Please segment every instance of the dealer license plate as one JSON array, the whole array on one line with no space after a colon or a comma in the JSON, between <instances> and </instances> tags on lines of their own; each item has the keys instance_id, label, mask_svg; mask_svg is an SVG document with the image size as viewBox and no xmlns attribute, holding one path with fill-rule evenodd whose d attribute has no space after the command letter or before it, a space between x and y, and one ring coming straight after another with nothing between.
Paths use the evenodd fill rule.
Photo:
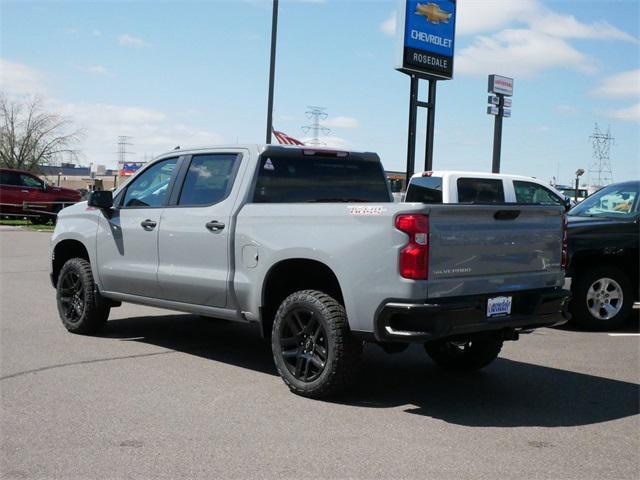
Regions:
<instances>
[{"instance_id":1,"label":"dealer license plate","mask_svg":"<svg viewBox=\"0 0 640 480\"><path fill-rule=\"evenodd\" d=\"M487 304L487 316L488 318L506 315L508 315L511 313L512 301L512 296L501 296L497 297L489 298Z\"/></svg>"}]
</instances>

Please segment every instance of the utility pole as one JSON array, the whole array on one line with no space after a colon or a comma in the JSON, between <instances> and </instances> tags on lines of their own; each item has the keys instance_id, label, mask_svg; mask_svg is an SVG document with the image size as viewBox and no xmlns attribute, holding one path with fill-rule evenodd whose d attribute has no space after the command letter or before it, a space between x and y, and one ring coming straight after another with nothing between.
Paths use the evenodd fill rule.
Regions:
<instances>
[{"instance_id":1,"label":"utility pole","mask_svg":"<svg viewBox=\"0 0 640 480\"><path fill-rule=\"evenodd\" d=\"M278 0L273 0L272 25L271 40L270 65L268 95L268 108L267 115L266 138L266 143L270 145L272 141L273 119L273 108L274 86L276 51L277 28L278 12Z\"/></svg>"},{"instance_id":2,"label":"utility pole","mask_svg":"<svg viewBox=\"0 0 640 480\"><path fill-rule=\"evenodd\" d=\"M302 126L303 133L307 133L312 132L313 139L305 143L311 145L323 145L319 138L320 134L325 135L330 134L330 129L326 127L322 126L320 122L328 117L324 107L312 106L307 106L308 109L305 113L307 117L313 122L309 125Z\"/></svg>"},{"instance_id":3,"label":"utility pole","mask_svg":"<svg viewBox=\"0 0 640 480\"><path fill-rule=\"evenodd\" d=\"M600 188L613 182L613 177L610 159L611 148L616 139L610 133L610 127L606 133L601 132L596 122L592 135L588 138L591 138L593 151L592 158L592 162L589 168L589 186L597 188Z\"/></svg>"}]
</instances>

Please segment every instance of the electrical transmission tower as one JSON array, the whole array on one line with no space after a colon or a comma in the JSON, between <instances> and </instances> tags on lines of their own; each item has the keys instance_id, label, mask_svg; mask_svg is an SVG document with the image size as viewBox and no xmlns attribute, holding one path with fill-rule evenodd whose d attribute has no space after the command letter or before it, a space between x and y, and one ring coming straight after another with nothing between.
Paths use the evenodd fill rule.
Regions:
<instances>
[{"instance_id":1,"label":"electrical transmission tower","mask_svg":"<svg viewBox=\"0 0 640 480\"><path fill-rule=\"evenodd\" d=\"M330 129L321 125L320 122L326 119L328 115L326 112L324 107L308 106L308 109L305 113L312 123L301 128L306 135L311 131L313 137L311 140L304 142L310 145L323 145L319 138L320 134L325 135L325 136L330 133Z\"/></svg>"},{"instance_id":2,"label":"electrical transmission tower","mask_svg":"<svg viewBox=\"0 0 640 480\"><path fill-rule=\"evenodd\" d=\"M132 137L128 136L118 136L118 164L124 164L126 161L126 156L134 152L127 152L127 146L131 146L133 144L130 141Z\"/></svg>"},{"instance_id":3,"label":"electrical transmission tower","mask_svg":"<svg viewBox=\"0 0 640 480\"><path fill-rule=\"evenodd\" d=\"M596 123L592 134L589 138L591 139L593 148L593 155L591 164L589 168L589 184L591 187L600 188L613 182L613 177L610 159L611 148L614 143L614 138L610 133L610 128L608 128L606 133L601 132L597 123Z\"/></svg>"}]
</instances>

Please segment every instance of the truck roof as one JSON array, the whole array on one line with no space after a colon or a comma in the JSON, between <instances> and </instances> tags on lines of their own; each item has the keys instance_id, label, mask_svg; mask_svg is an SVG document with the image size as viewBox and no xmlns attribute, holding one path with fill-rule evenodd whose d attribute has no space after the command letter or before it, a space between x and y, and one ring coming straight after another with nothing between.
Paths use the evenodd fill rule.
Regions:
<instances>
[{"instance_id":1,"label":"truck roof","mask_svg":"<svg viewBox=\"0 0 640 480\"><path fill-rule=\"evenodd\" d=\"M302 146L294 145L268 144L245 144L227 144L204 146L199 146L187 148L183 148L177 147L176 149L168 151L155 158L165 157L169 155L198 152L202 152L214 150L232 149L245 149L260 153L268 149L288 151L297 150L320 150L336 152L343 152L363 154L372 154L372 152L351 149L337 148L320 145L306 145Z\"/></svg>"},{"instance_id":2,"label":"truck roof","mask_svg":"<svg viewBox=\"0 0 640 480\"><path fill-rule=\"evenodd\" d=\"M529 180L534 179L539 182L542 182L535 177L519 175L499 173L495 173L472 171L442 170L436 170L428 172L419 172L414 174L411 178L415 178L425 176L433 176L442 177L454 175L457 176L465 176L485 178L508 179L514 179ZM431 175L424 175L428 173Z\"/></svg>"}]
</instances>

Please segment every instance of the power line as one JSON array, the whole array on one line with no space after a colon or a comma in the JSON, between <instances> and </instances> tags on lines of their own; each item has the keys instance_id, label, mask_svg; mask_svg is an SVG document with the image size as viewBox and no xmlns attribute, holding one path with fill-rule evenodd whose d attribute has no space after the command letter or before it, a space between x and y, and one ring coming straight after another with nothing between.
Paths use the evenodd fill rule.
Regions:
<instances>
[{"instance_id":1,"label":"power line","mask_svg":"<svg viewBox=\"0 0 640 480\"><path fill-rule=\"evenodd\" d=\"M589 175L588 182L591 187L600 188L613 182L613 177L610 159L611 148L615 142L615 138L610 133L610 126L604 134L599 128L596 122L592 135L589 137L592 142L593 151L591 164L589 168Z\"/></svg>"},{"instance_id":2,"label":"power line","mask_svg":"<svg viewBox=\"0 0 640 480\"><path fill-rule=\"evenodd\" d=\"M307 106L308 109L305 113L307 117L312 121L310 125L302 126L302 131L306 134L312 132L313 139L304 142L311 145L324 145L324 142L321 142L319 138L320 134L325 136L329 134L331 130L326 127L321 125L320 122L328 117L325 107L311 106Z\"/></svg>"}]
</instances>

